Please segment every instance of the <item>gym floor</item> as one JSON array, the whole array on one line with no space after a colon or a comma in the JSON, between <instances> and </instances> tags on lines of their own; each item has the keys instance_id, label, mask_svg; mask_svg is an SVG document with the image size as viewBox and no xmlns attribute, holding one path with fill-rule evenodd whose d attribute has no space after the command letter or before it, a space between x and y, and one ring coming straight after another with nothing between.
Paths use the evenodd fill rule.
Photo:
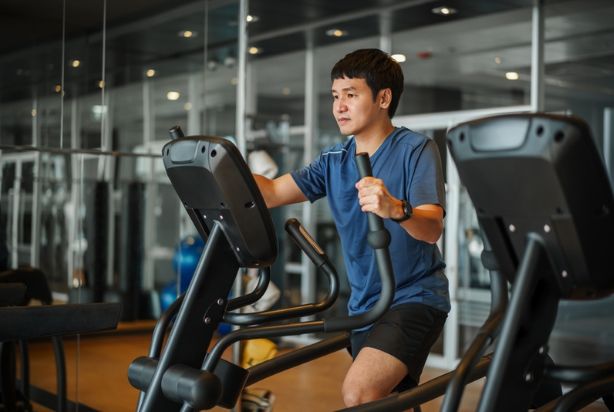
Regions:
<instances>
[{"instance_id":1,"label":"gym floor","mask_svg":"<svg viewBox=\"0 0 614 412\"><path fill-rule=\"evenodd\" d=\"M101 411L134 411L138 392L129 385L127 378L128 366L133 358L147 354L151 333L139 331L151 326L147 324L120 327L122 334L104 334L96 336L80 337L79 349L75 338L65 340L69 398ZM344 351L339 351L312 362L284 372L255 384L252 388L265 388L272 391L276 398L273 411L306 411L313 412L337 410L343 407L340 391L342 379L351 362L349 355ZM31 384L50 391L55 391L55 369L52 348L49 341L30 342ZM483 382L479 381L467 386L460 411L475 411L481 387ZM437 399L422 406L424 412L438 411L442 400ZM434 378L444 371L433 369L426 369L422 377L425 381ZM594 403L583 410L591 412L608 411L602 403ZM49 409L35 405L35 411L48 411ZM78 386L75 377L78 372ZM215 408L216 412L226 410Z\"/></svg>"}]
</instances>

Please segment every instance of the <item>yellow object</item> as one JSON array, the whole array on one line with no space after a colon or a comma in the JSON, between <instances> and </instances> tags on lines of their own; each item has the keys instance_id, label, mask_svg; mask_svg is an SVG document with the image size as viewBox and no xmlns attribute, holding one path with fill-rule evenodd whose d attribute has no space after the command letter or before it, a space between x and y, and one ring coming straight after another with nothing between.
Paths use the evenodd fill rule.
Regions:
<instances>
[{"instance_id":1,"label":"yellow object","mask_svg":"<svg viewBox=\"0 0 614 412\"><path fill-rule=\"evenodd\" d=\"M273 358L277 353L277 347L275 343L267 339L253 339L248 341L244 344L244 348L242 354L241 366L246 369L253 366Z\"/></svg>"}]
</instances>

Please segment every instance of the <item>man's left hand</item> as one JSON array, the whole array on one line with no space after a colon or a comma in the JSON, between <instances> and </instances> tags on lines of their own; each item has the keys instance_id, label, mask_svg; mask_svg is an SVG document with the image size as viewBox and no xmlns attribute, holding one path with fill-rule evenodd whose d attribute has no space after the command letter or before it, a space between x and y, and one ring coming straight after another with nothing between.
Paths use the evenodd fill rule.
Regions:
<instances>
[{"instance_id":1,"label":"man's left hand","mask_svg":"<svg viewBox=\"0 0 614 412\"><path fill-rule=\"evenodd\" d=\"M373 177L364 177L356 183L355 187L358 191L358 197L359 203L363 212L371 212L382 218L400 218L403 214L402 201L391 195L384 184L383 180Z\"/></svg>"}]
</instances>

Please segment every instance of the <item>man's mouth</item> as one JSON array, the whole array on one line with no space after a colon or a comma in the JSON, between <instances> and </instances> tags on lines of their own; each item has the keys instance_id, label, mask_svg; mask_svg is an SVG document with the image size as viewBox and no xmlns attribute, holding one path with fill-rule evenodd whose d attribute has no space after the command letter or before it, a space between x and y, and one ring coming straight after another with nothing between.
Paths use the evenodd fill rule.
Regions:
<instances>
[{"instance_id":1,"label":"man's mouth","mask_svg":"<svg viewBox=\"0 0 614 412\"><path fill-rule=\"evenodd\" d=\"M349 122L350 119L348 118L341 118L337 119L338 124L344 124L348 122Z\"/></svg>"}]
</instances>

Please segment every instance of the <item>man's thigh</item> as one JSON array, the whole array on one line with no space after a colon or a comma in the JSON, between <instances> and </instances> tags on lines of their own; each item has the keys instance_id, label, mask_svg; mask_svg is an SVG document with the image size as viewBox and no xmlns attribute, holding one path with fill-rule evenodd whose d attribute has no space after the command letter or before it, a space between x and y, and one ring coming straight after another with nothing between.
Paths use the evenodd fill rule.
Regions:
<instances>
[{"instance_id":1,"label":"man's thigh","mask_svg":"<svg viewBox=\"0 0 614 412\"><path fill-rule=\"evenodd\" d=\"M364 347L359 353L350 367L344 381L344 386L352 386L366 392L367 398L376 399L386 396L391 393L396 386L407 376L408 370L406 366L403 362L391 355L378 349L368 347Z\"/></svg>"},{"instance_id":2,"label":"man's thigh","mask_svg":"<svg viewBox=\"0 0 614 412\"><path fill-rule=\"evenodd\" d=\"M401 305L390 310L367 332L359 332L352 335L352 351L356 362L360 359L360 354L367 349L365 360L381 362L383 370L371 367L373 374L383 372L390 372L393 381L398 379L397 373L404 373L398 381L401 385L390 388L399 391L409 389L417 384L431 347L439 336L444 325L447 314L426 305L413 303ZM357 369L362 367L362 362L357 365ZM384 378L382 385L386 383Z\"/></svg>"}]
</instances>

